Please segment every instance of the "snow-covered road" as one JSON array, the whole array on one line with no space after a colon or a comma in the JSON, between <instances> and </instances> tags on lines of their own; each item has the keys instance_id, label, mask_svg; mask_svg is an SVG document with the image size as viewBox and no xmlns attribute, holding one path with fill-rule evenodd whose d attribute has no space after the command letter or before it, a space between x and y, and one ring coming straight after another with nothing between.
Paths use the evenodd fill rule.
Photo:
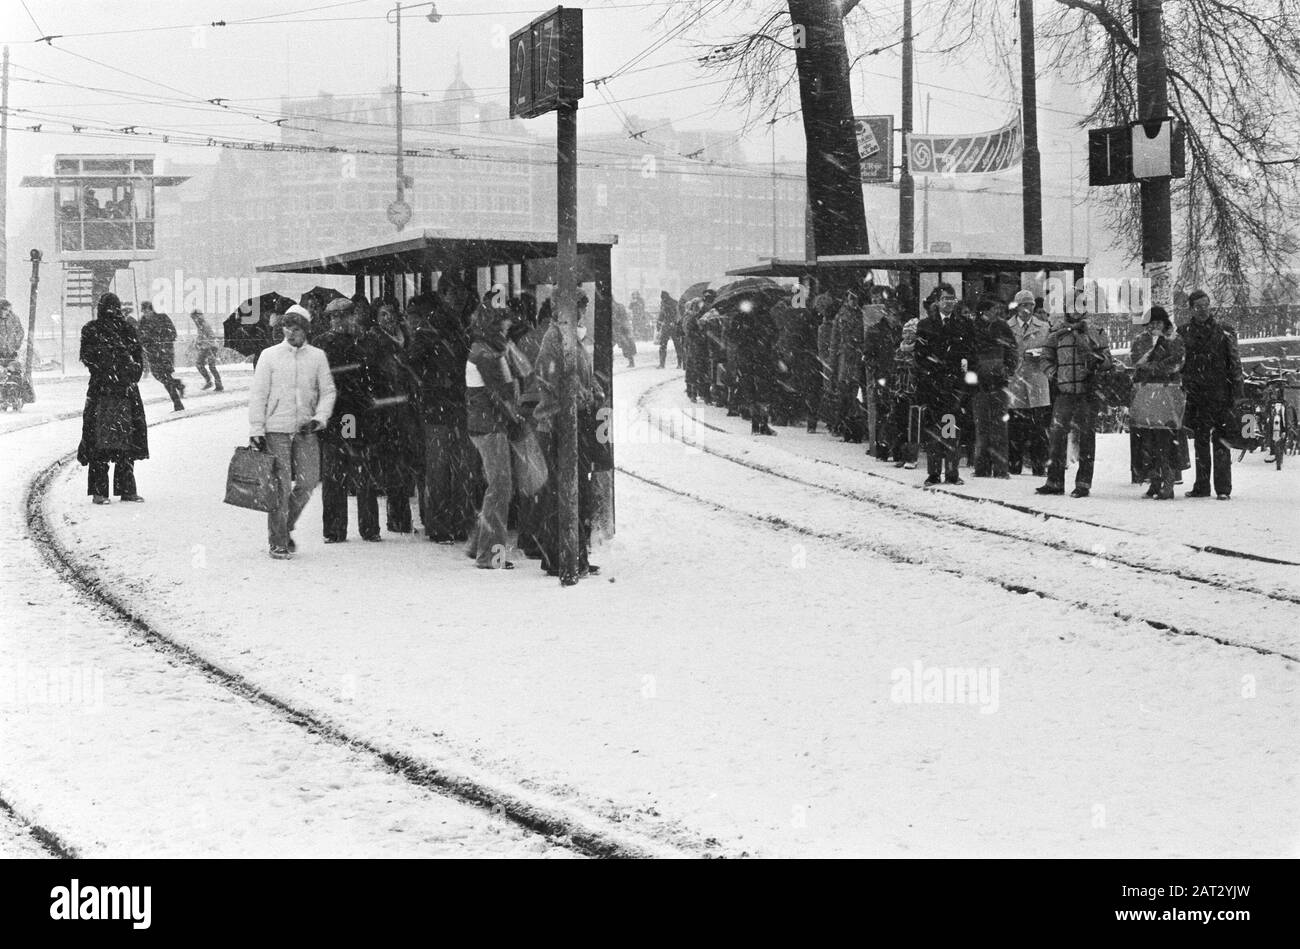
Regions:
<instances>
[{"instance_id":1,"label":"snow-covered road","mask_svg":"<svg viewBox=\"0 0 1300 949\"><path fill-rule=\"evenodd\" d=\"M6 461L0 477L0 558L6 567L0 585L0 750L0 797L15 813L0 812L0 855L28 856L60 851L35 839L31 825L54 833L70 853L82 856L363 856L566 855L570 852L484 809L474 808L407 779L368 754L312 732L281 713L240 697L201 671L171 655L67 584L43 559L29 534L23 495L34 476L77 444L81 421L72 418L1 435ZM117 504L95 510L120 523L147 526L160 489L149 460L138 465L145 506ZM150 423L183 418L182 426L200 425L201 412L242 405L243 396L235 392L195 400L186 416L174 416L169 404L149 406ZM104 545L116 562L130 568L130 552ZM158 457L163 426L151 429L154 458ZM85 471L73 465L68 473L81 484Z\"/></svg>"},{"instance_id":2,"label":"snow-covered road","mask_svg":"<svg viewBox=\"0 0 1300 949\"><path fill-rule=\"evenodd\" d=\"M1178 548L1179 538L1253 550L1258 534L1223 524L1228 507L1253 524L1253 476L1243 473L1232 504L1202 503L1206 531L1128 519L1151 517L1126 486L1109 498L1104 447L1094 505L1058 511L1102 526L1039 517L895 484L903 475L823 436L754 439L710 408L695 426L679 417L676 374L647 369L617 375L618 405L640 407L696 444L669 441L644 424L619 443L618 537L595 554L603 576L564 591L529 564L511 574L478 572L454 550L391 534L384 544L322 545L317 500L304 513L294 562L267 561L261 518L219 504L228 450L245 438L242 411L217 412L151 430L154 458L140 468L147 505L91 509L75 465L52 480L44 506L58 543L166 642L158 649L68 594L15 525L7 534L30 572L5 579L25 636L5 638L3 663L102 664L106 696L126 706L106 716L27 706L13 766L0 769L0 797L85 851L245 853L255 838L276 852L393 852L396 814L419 822L434 806L398 778L385 805L364 792L312 820L349 818L351 836L306 842L298 816L310 782L347 765L372 774L336 743L304 750L301 729L241 697L237 688L197 671L192 656L363 743L610 838L638 842L642 851L795 855L1283 855L1300 851L1300 756L1293 739L1300 717L1295 570ZM25 462L3 478L6 499L75 442L75 422L4 435ZM198 787L219 798L255 793L264 836L237 835L228 810L205 826L185 817ZM1274 500L1272 552L1294 537L1294 493ZM290 737L302 755L280 780L262 756ZM162 833L138 812L142 793L163 799L175 830ZM134 784L107 763L108 747L146 770ZM519 831L467 833L463 853ZM978 481L962 493L995 495L1009 484ZM530 851L540 839L523 835L498 849ZM79 788L60 793L58 777L71 767ZM118 673L130 652L149 669ZM191 702L225 715L181 715Z\"/></svg>"}]
</instances>

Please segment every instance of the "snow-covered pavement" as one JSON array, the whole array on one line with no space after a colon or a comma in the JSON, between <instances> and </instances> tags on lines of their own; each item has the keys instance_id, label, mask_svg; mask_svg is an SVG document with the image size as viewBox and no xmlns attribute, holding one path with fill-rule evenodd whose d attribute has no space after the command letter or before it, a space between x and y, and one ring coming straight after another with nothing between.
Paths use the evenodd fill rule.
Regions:
<instances>
[{"instance_id":1,"label":"snow-covered pavement","mask_svg":"<svg viewBox=\"0 0 1300 949\"><path fill-rule=\"evenodd\" d=\"M512 573L476 572L457 550L390 534L383 544L322 545L318 499L303 514L294 562L268 561L261 517L219 503L229 449L245 440L244 413L231 409L151 429L152 460L140 467L146 505L91 509L75 465L53 480L45 504L58 542L142 620L175 643L161 652L66 594L17 527L7 532L30 573L5 579L5 595L45 590L19 628L40 638L5 636L49 666L99 661L91 647L130 649L152 672L105 675L105 693L153 715L63 713L4 736L23 752L0 772L0 797L83 848L112 853L149 838L167 852L246 853L253 838L282 853L307 845L294 818L303 806L257 751L275 745L280 720L197 670L181 649L355 739L607 835L644 843L643 851L777 855L1284 855L1300 851L1297 653L1294 569L1174 549L1175 537L1112 510L1144 507L1125 483L1110 500L1104 446L1095 503L1079 515L1108 528L1041 518L894 484L900 474L824 437L751 438L715 409L700 414L713 427L672 422L696 447L650 435L646 425L618 444L618 537L592 555L604 573L566 591L528 563ZM363 792L329 812L353 817L352 852L393 853L377 814L427 815L430 803L396 798L384 809ZM201 786L218 797L256 786L264 837L238 837L227 813L201 828L183 809ZM1227 508L1250 520L1255 476L1242 473L1233 503L1201 502L1207 531L1176 525L1190 539L1254 550L1252 536L1222 523ZM680 383L653 388L676 374L649 369L617 375L618 405L674 414ZM3 437L24 440L22 472L5 472L5 498L76 440L41 447L41 439L64 422ZM133 785L95 754L113 743L105 717L129 760L164 762ZM174 831L162 834L127 803L144 791L166 799ZM1294 505L1277 496L1268 550L1283 560ZM88 756L77 791L59 793L57 777L79 750ZM343 763L293 764L285 781L307 785ZM193 701L227 707L221 723L172 711ZM969 482L963 494L994 494L1008 483ZM1154 507L1185 520L1192 501ZM212 747L248 749L232 765ZM346 852L318 835L315 853ZM344 754L336 743L302 753ZM1170 576L1171 555L1188 578ZM464 853L486 839L470 833Z\"/></svg>"},{"instance_id":2,"label":"snow-covered pavement","mask_svg":"<svg viewBox=\"0 0 1300 949\"><path fill-rule=\"evenodd\" d=\"M224 685L165 651L67 585L41 557L28 534L23 490L40 470L76 445L81 421L74 418L3 435L6 460L0 482L3 563L0 661L0 796L22 819L0 813L0 852L13 856L48 854L22 822L45 827L79 856L359 856L568 855L566 851L484 809L473 808L404 778L366 753L313 733L289 717L232 693ZM138 465L145 506L118 504L96 510L143 530L152 524L153 503L162 491L152 459ZM243 404L236 390L202 403L207 410ZM166 404L149 406L150 423L175 418ZM159 458L163 433L177 425L151 428L152 453ZM131 553L119 548L111 557L130 566ZM195 408L181 425L201 425ZM80 484L85 472L73 465L68 473Z\"/></svg>"}]
</instances>

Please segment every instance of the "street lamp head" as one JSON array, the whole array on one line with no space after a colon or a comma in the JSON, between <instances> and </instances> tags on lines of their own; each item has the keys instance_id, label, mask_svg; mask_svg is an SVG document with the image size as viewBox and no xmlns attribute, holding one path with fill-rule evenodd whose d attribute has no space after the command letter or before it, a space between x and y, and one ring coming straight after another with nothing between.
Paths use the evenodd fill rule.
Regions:
<instances>
[{"instance_id":1,"label":"street lamp head","mask_svg":"<svg viewBox=\"0 0 1300 949\"><path fill-rule=\"evenodd\" d=\"M441 14L437 13L436 4L430 4L431 8L426 18L431 23L438 23L442 18Z\"/></svg>"}]
</instances>

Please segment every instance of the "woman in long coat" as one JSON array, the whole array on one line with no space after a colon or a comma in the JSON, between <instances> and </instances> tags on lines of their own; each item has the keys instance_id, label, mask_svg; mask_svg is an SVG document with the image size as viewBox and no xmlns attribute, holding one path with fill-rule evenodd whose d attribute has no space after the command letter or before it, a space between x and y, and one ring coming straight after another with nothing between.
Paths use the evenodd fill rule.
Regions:
<instances>
[{"instance_id":1,"label":"woman in long coat","mask_svg":"<svg viewBox=\"0 0 1300 949\"><path fill-rule=\"evenodd\" d=\"M413 533L410 499L423 461L422 440L414 395L419 383L408 359L408 335L395 304L385 303L379 307L375 325L365 332L359 343L370 399L370 408L363 422L373 435L370 446L370 477L384 492L386 499L386 527L392 533Z\"/></svg>"},{"instance_id":2,"label":"woman in long coat","mask_svg":"<svg viewBox=\"0 0 1300 949\"><path fill-rule=\"evenodd\" d=\"M113 491L121 500L139 502L133 467L135 461L148 458L147 425L142 401L137 385L143 373L143 352L137 332L123 317L120 301L116 295L107 292L99 299L97 318L83 326L79 359L91 371L84 410L82 435L77 454L79 463L89 467L87 492L97 504L109 504L108 464L113 463Z\"/></svg>"}]
</instances>

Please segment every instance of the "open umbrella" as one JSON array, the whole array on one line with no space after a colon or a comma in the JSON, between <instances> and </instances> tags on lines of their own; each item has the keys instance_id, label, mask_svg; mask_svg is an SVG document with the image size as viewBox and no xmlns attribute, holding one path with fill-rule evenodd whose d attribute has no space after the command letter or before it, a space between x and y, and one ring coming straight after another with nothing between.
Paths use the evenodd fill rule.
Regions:
<instances>
[{"instance_id":1,"label":"open umbrella","mask_svg":"<svg viewBox=\"0 0 1300 949\"><path fill-rule=\"evenodd\" d=\"M327 305L335 299L344 298L345 294L336 289L321 286L317 286L303 294L303 297L313 296L317 297L323 306Z\"/></svg>"},{"instance_id":2,"label":"open umbrella","mask_svg":"<svg viewBox=\"0 0 1300 949\"><path fill-rule=\"evenodd\" d=\"M687 304L693 299L702 297L704 293L711 285L711 281L703 281L691 285L684 290L678 302L680 309L684 312Z\"/></svg>"},{"instance_id":3,"label":"open umbrella","mask_svg":"<svg viewBox=\"0 0 1300 949\"><path fill-rule=\"evenodd\" d=\"M745 277L728 284L719 290L712 306L717 308L733 304L746 297L769 297L774 298L786 295L789 290L768 277Z\"/></svg>"},{"instance_id":4,"label":"open umbrella","mask_svg":"<svg viewBox=\"0 0 1300 949\"><path fill-rule=\"evenodd\" d=\"M272 314L283 314L296 301L272 291L243 302L223 323L225 346L245 356L255 356L272 343L270 318Z\"/></svg>"}]
</instances>

